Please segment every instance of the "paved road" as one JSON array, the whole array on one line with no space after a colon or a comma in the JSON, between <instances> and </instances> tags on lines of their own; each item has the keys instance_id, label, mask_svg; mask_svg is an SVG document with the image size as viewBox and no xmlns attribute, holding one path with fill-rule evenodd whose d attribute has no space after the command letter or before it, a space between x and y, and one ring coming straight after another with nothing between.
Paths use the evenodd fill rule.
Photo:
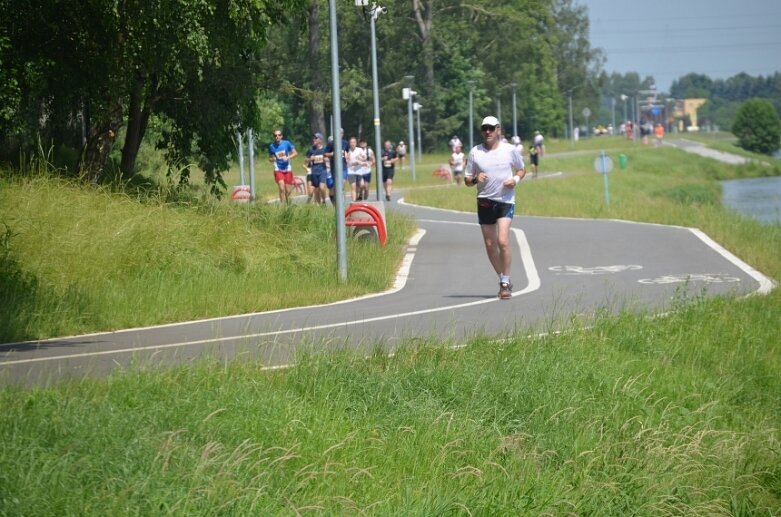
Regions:
<instances>
[{"instance_id":1,"label":"paved road","mask_svg":"<svg viewBox=\"0 0 781 517\"><path fill-rule=\"evenodd\" d=\"M245 357L260 360L270 368L291 364L300 351L348 348L367 351L379 345L390 351L403 340L433 337L457 343L474 334L499 335L517 330L548 330L563 327L573 314L587 316L601 309L663 311L680 292L741 295L768 292L772 282L694 229L614 221L528 217L516 218L513 229L515 294L510 301L497 300L498 284L486 258L475 215L412 206L394 201L389 207L416 217L420 230L411 243L395 285L389 292L334 304L34 342L0 345L0 383L37 384L86 375L103 375L117 368L187 362L207 355L222 359Z\"/></svg>"},{"instance_id":2,"label":"paved road","mask_svg":"<svg viewBox=\"0 0 781 517\"><path fill-rule=\"evenodd\" d=\"M671 139L665 142L665 145L669 145L678 148L687 152L714 159L726 163L737 165L748 163L753 160L742 156L716 150L708 147L698 142L680 138L676 139Z\"/></svg>"}]
</instances>

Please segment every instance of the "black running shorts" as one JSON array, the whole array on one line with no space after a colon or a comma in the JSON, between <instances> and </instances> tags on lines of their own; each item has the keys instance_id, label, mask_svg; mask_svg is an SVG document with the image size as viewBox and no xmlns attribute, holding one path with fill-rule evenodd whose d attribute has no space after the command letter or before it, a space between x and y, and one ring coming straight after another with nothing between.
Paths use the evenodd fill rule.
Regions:
<instances>
[{"instance_id":1,"label":"black running shorts","mask_svg":"<svg viewBox=\"0 0 781 517\"><path fill-rule=\"evenodd\" d=\"M477 198L477 206L478 220L480 225L491 225L496 223L499 218L508 218L512 219L514 214L514 203L506 203L484 198Z\"/></svg>"}]
</instances>

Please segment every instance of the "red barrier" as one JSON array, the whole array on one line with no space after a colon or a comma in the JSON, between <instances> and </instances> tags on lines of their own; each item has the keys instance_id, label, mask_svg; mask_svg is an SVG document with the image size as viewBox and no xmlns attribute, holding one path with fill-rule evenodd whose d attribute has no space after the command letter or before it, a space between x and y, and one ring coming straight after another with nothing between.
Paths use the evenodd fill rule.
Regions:
<instances>
[{"instance_id":1,"label":"red barrier","mask_svg":"<svg viewBox=\"0 0 781 517\"><path fill-rule=\"evenodd\" d=\"M376 227L378 236L381 245L384 246L387 240L387 234L384 220L380 211L370 204L364 203L352 203L347 209L345 213L345 225L352 227ZM369 215L371 220L348 219L350 215L357 212L361 212Z\"/></svg>"},{"instance_id":2,"label":"red barrier","mask_svg":"<svg viewBox=\"0 0 781 517\"><path fill-rule=\"evenodd\" d=\"M234 186L231 196L232 201L236 202L245 203L249 202L251 199L251 193L250 186L244 185L239 186Z\"/></svg>"}]
</instances>

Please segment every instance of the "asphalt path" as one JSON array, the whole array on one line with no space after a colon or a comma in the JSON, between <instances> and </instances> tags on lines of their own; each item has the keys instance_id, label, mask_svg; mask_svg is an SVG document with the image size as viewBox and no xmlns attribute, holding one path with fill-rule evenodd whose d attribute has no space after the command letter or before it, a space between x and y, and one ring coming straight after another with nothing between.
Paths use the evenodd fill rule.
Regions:
<instances>
[{"instance_id":1,"label":"asphalt path","mask_svg":"<svg viewBox=\"0 0 781 517\"><path fill-rule=\"evenodd\" d=\"M726 163L737 165L748 163L752 161L751 159L730 153L725 152L712 149L698 142L689 140L682 138L676 138L665 141L665 145L669 145L680 149L689 153L696 154L700 156L711 158Z\"/></svg>"},{"instance_id":2,"label":"asphalt path","mask_svg":"<svg viewBox=\"0 0 781 517\"><path fill-rule=\"evenodd\" d=\"M291 365L301 351L316 352L346 348L368 353L379 347L389 352L401 343L432 338L458 345L474 335L504 336L516 332L547 331L566 328L572 317L587 319L596 312L628 310L656 313L669 309L672 300L689 295L746 295L769 292L773 285L771 281L695 229L618 221L535 217L516 217L512 227L514 296L509 300L498 300L498 281L487 260L475 214L411 206L396 199L386 207L413 216L421 229L410 242L394 286L387 292L337 303L64 338L0 345L0 384L41 385L69 378L105 375L114 370L183 363L209 357L221 360L243 358L261 361L267 369Z\"/></svg>"}]
</instances>

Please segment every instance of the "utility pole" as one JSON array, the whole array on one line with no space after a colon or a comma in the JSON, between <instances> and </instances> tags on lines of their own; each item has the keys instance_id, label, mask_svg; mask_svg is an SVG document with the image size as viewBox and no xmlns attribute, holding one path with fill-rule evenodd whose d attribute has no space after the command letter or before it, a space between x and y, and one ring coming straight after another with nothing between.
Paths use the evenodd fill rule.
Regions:
<instances>
[{"instance_id":1,"label":"utility pole","mask_svg":"<svg viewBox=\"0 0 781 517\"><path fill-rule=\"evenodd\" d=\"M370 23L372 62L372 78L373 92L374 118L373 122L375 129L375 151L376 191L377 201L381 201L381 185L382 181L381 164L381 151L382 147L381 138L381 125L379 96L377 59L376 40L375 21L380 14L383 14L388 10L384 7L380 7L374 4L371 11Z\"/></svg>"},{"instance_id":2,"label":"utility pole","mask_svg":"<svg viewBox=\"0 0 781 517\"><path fill-rule=\"evenodd\" d=\"M475 80L467 80L466 83L469 89L469 149L471 150L474 145L473 130L473 89L475 84Z\"/></svg>"},{"instance_id":3,"label":"utility pole","mask_svg":"<svg viewBox=\"0 0 781 517\"><path fill-rule=\"evenodd\" d=\"M516 99L517 82L514 82L509 85L512 87L512 99L513 121L513 136L518 136L517 125Z\"/></svg>"},{"instance_id":4,"label":"utility pole","mask_svg":"<svg viewBox=\"0 0 781 517\"><path fill-rule=\"evenodd\" d=\"M408 81L409 87L403 89L403 98L408 101L408 136L410 147L410 163L412 180L416 182L415 153L415 142L413 124L413 96L417 93L412 90L412 86L414 79L414 75L408 75L404 77Z\"/></svg>"}]
</instances>

